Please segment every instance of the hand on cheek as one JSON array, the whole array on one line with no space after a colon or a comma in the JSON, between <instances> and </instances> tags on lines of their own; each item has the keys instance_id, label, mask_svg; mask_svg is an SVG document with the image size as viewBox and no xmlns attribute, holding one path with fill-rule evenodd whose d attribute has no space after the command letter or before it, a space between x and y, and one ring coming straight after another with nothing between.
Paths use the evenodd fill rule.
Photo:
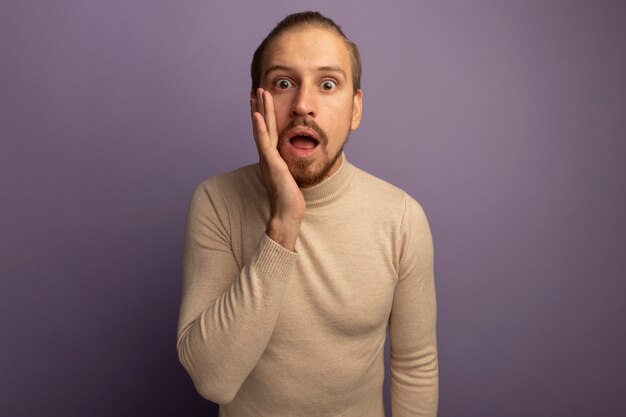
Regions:
<instances>
[{"instance_id":1,"label":"hand on cheek","mask_svg":"<svg viewBox=\"0 0 626 417\"><path fill-rule=\"evenodd\" d=\"M270 238L289 250L294 250L301 223L306 206L301 191L292 176L287 165L278 152L278 136L273 102L271 94L266 90L259 88L256 93L251 95L250 102L254 138L259 156L259 164L263 181L268 194L270 209L270 218L268 222L267 233Z\"/></svg>"}]
</instances>

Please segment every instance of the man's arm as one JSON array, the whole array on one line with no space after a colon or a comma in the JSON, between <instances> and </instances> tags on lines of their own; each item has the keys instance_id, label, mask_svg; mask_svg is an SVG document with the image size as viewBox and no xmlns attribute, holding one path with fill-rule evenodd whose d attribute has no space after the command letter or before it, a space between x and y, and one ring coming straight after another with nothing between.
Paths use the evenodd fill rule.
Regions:
<instances>
[{"instance_id":1,"label":"man's arm","mask_svg":"<svg viewBox=\"0 0 626 417\"><path fill-rule=\"evenodd\" d=\"M217 403L228 403L234 398L240 387L254 367L265 349L276 323L289 276L297 257L294 251L305 206L303 198L286 165L276 150L277 138L275 119L271 96L262 90L250 99L254 136L259 154L259 163L271 207L266 233L261 236L256 252L240 272L232 251L227 205L214 179L206 182L196 190L190 205L185 236L183 290L178 329L178 349L180 361L190 374L198 391L206 398Z\"/></svg>"},{"instance_id":2,"label":"man's arm","mask_svg":"<svg viewBox=\"0 0 626 417\"><path fill-rule=\"evenodd\" d=\"M438 361L436 339L436 305L433 266L433 250L431 234L425 214L417 202L407 196L404 216L402 221L399 278L395 292L390 320L392 411L393 417L433 417L437 415L438 397Z\"/></svg>"}]
</instances>

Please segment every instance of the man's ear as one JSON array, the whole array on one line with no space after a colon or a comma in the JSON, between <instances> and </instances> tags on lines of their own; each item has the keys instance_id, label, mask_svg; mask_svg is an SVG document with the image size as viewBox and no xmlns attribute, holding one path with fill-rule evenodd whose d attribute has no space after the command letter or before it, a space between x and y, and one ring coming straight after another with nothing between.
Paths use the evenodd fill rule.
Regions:
<instances>
[{"instance_id":1,"label":"man's ear","mask_svg":"<svg viewBox=\"0 0 626 417\"><path fill-rule=\"evenodd\" d=\"M362 114L362 90L360 89L355 92L353 99L352 115L351 124L351 130L356 130L359 126Z\"/></svg>"}]
</instances>

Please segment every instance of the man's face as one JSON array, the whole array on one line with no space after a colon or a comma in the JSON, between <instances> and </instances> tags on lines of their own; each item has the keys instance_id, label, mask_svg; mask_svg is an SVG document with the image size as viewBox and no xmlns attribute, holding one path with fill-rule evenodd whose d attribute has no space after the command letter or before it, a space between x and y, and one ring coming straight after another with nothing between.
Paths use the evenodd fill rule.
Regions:
<instances>
[{"instance_id":1,"label":"man's face","mask_svg":"<svg viewBox=\"0 0 626 417\"><path fill-rule=\"evenodd\" d=\"M275 110L278 135L278 150L299 186L304 187L315 185L334 173L341 165L343 147L350 131L358 127L361 116L362 93L353 91L350 54L343 39L330 30L310 27L305 27L284 33L271 42L266 52L262 67L261 86L272 94Z\"/></svg>"}]
</instances>

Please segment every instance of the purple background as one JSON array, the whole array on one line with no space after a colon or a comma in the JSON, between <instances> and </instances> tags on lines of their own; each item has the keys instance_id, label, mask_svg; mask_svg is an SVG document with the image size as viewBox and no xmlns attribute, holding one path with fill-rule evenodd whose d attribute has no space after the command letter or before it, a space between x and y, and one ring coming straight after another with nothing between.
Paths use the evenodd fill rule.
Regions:
<instances>
[{"instance_id":1,"label":"purple background","mask_svg":"<svg viewBox=\"0 0 626 417\"><path fill-rule=\"evenodd\" d=\"M363 59L364 120L346 150L349 161L409 191L428 212L435 240L441 378L440 417L625 416L626 292L626 3L617 1L474 1L365 3L356 1L285 1L261 2L191 1L1 0L0 11L0 414L8 416L216 416L214 407L198 396L176 357L175 338L180 282L182 234L187 203L194 187L205 177L256 161L248 113L249 61L260 39L287 13L314 7L336 19L361 48Z\"/></svg>"}]
</instances>

